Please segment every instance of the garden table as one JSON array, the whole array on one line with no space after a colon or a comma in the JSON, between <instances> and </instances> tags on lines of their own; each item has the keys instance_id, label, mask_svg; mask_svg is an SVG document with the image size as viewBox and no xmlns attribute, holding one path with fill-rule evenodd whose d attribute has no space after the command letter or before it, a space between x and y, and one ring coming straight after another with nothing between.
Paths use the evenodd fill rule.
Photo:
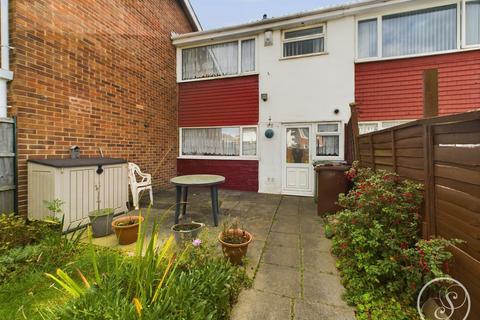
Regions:
<instances>
[{"instance_id":1,"label":"garden table","mask_svg":"<svg viewBox=\"0 0 480 320\"><path fill-rule=\"evenodd\" d=\"M212 211L215 226L218 226L218 216L219 212L218 195L218 185L219 185L225 182L225 177L218 175L198 174L193 175L187 175L175 177L170 180L176 187L176 201L175 220L175 224L179 224L180 210L180 206L182 203L182 215L186 215L186 209L188 194L188 187L210 187L211 193Z\"/></svg>"}]
</instances>

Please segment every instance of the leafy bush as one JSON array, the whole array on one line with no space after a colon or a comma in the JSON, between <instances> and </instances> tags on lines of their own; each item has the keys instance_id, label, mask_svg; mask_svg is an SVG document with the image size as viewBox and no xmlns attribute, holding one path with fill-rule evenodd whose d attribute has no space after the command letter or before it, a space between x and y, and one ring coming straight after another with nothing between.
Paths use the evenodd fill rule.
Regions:
<instances>
[{"instance_id":1,"label":"leafy bush","mask_svg":"<svg viewBox=\"0 0 480 320\"><path fill-rule=\"evenodd\" d=\"M43 221L27 221L24 217L13 214L0 214L0 254L11 248L28 245L39 241L52 232L50 228Z\"/></svg>"},{"instance_id":2,"label":"leafy bush","mask_svg":"<svg viewBox=\"0 0 480 320\"><path fill-rule=\"evenodd\" d=\"M452 242L443 239L419 240L419 212L422 201L422 186L411 181L401 179L395 174L384 171L375 172L370 169L360 169L355 165L346 174L356 185L347 195L340 195L339 203L344 209L332 218L333 223L330 227L334 232L332 251L338 258L337 264L341 272L346 290L345 297L349 303L356 305L359 319L411 319L414 312L411 308L421 287L432 278L445 275L443 268L447 266L452 256L445 248Z\"/></svg>"}]
</instances>

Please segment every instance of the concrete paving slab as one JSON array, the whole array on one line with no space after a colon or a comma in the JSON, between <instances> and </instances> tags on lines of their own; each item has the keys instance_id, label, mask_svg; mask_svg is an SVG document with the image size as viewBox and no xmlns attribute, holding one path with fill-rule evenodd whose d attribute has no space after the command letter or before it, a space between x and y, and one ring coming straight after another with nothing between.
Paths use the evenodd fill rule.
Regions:
<instances>
[{"instance_id":1,"label":"concrete paving slab","mask_svg":"<svg viewBox=\"0 0 480 320\"><path fill-rule=\"evenodd\" d=\"M300 265L300 251L298 247L296 248L286 247L272 246L268 244L265 249L265 251L263 255L262 262L283 266L294 268L299 271Z\"/></svg>"},{"instance_id":2,"label":"concrete paving slab","mask_svg":"<svg viewBox=\"0 0 480 320\"><path fill-rule=\"evenodd\" d=\"M294 234L271 232L267 240L269 246L276 246L281 247L294 248L298 249L300 246L299 239L299 235L295 234Z\"/></svg>"},{"instance_id":3,"label":"concrete paving slab","mask_svg":"<svg viewBox=\"0 0 480 320\"><path fill-rule=\"evenodd\" d=\"M272 232L277 232L293 234L300 234L300 225L298 224L292 224L284 222L280 222L277 220L278 221L274 221L274 222L271 229Z\"/></svg>"},{"instance_id":4,"label":"concrete paving slab","mask_svg":"<svg viewBox=\"0 0 480 320\"><path fill-rule=\"evenodd\" d=\"M313 249L305 249L303 252L303 263L305 271L330 273L331 274L338 274L338 272L335 264L335 260L331 254L327 252L321 252L317 250Z\"/></svg>"},{"instance_id":5,"label":"concrete paving slab","mask_svg":"<svg viewBox=\"0 0 480 320\"><path fill-rule=\"evenodd\" d=\"M252 288L262 291L291 298L298 298L300 295L300 274L299 270L288 267L264 263L261 263Z\"/></svg>"},{"instance_id":6,"label":"concrete paving slab","mask_svg":"<svg viewBox=\"0 0 480 320\"><path fill-rule=\"evenodd\" d=\"M241 292L238 302L234 309L230 318L232 320L291 320L291 302L288 298L277 296L273 294L252 289Z\"/></svg>"},{"instance_id":7,"label":"concrete paving slab","mask_svg":"<svg viewBox=\"0 0 480 320\"><path fill-rule=\"evenodd\" d=\"M317 235L307 234L303 234L301 235L302 247L305 249L310 249L319 251L324 252L330 252L331 248L331 240L330 240L326 238L322 238Z\"/></svg>"},{"instance_id":8,"label":"concrete paving slab","mask_svg":"<svg viewBox=\"0 0 480 320\"><path fill-rule=\"evenodd\" d=\"M355 320L355 316L353 310L349 308L343 308L316 303L310 303L303 301L296 301L294 308L295 320L300 320Z\"/></svg>"},{"instance_id":9,"label":"concrete paving slab","mask_svg":"<svg viewBox=\"0 0 480 320\"><path fill-rule=\"evenodd\" d=\"M317 272L309 272L305 271L303 274L303 279L304 297L305 301L323 303L343 307L347 305L342 299L342 294L344 293L344 289L340 282L340 276Z\"/></svg>"}]
</instances>

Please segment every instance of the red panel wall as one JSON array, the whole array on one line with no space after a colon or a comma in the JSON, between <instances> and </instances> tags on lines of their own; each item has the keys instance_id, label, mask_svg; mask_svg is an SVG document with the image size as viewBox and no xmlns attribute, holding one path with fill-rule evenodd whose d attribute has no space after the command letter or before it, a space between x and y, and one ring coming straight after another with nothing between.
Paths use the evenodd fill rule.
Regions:
<instances>
[{"instance_id":1,"label":"red panel wall","mask_svg":"<svg viewBox=\"0 0 480 320\"><path fill-rule=\"evenodd\" d=\"M421 118L423 113L423 70L437 68L439 72L439 114L446 114L457 113L480 108L480 50L415 58L355 64L355 95L359 108L359 120L373 120L408 119Z\"/></svg>"},{"instance_id":2,"label":"red panel wall","mask_svg":"<svg viewBox=\"0 0 480 320\"><path fill-rule=\"evenodd\" d=\"M226 178L226 182L221 186L222 188L258 192L258 161L254 160L212 160L182 159L178 159L177 164L178 175L195 174L215 174L224 176Z\"/></svg>"},{"instance_id":3,"label":"red panel wall","mask_svg":"<svg viewBox=\"0 0 480 320\"><path fill-rule=\"evenodd\" d=\"M257 124L259 116L259 99L258 78L257 74L252 76L247 76L180 83L179 86L179 127L212 126L246 125Z\"/></svg>"}]
</instances>

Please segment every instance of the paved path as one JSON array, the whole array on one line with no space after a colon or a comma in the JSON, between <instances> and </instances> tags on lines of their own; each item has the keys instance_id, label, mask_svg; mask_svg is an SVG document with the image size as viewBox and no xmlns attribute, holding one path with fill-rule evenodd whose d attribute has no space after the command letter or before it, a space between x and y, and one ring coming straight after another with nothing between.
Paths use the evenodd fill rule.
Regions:
<instances>
[{"instance_id":1,"label":"paved path","mask_svg":"<svg viewBox=\"0 0 480 320\"><path fill-rule=\"evenodd\" d=\"M349 308L341 298L343 290L335 265L335 261L329 252L331 246L330 241L324 237L321 221L316 214L315 206L311 198L291 197L283 196L274 214L271 226L266 236L266 242L260 256L254 277L253 288L242 292L232 314L231 320L281 320L285 319L314 320L346 320L355 319L353 309Z\"/></svg>"},{"instance_id":2,"label":"paved path","mask_svg":"<svg viewBox=\"0 0 480 320\"><path fill-rule=\"evenodd\" d=\"M355 320L353 310L349 308L341 298L343 290L335 265L335 261L329 252L331 246L330 241L324 237L322 221L316 214L316 208L312 198L285 196L226 190L219 190L220 205L220 224L217 228L212 225L209 189L194 189L190 191L187 211L189 215L183 219L206 223L208 232L214 242L221 229L222 223L230 217L239 217L244 227L253 234L254 240L248 250L247 272L254 280L252 289L244 290L234 308L231 320ZM175 190L168 190L155 194L152 219L161 215L167 209L171 209L159 234L166 236L170 234L170 227L173 222L173 209L175 202ZM106 245L116 245L115 235L95 240L112 242Z\"/></svg>"}]
</instances>

